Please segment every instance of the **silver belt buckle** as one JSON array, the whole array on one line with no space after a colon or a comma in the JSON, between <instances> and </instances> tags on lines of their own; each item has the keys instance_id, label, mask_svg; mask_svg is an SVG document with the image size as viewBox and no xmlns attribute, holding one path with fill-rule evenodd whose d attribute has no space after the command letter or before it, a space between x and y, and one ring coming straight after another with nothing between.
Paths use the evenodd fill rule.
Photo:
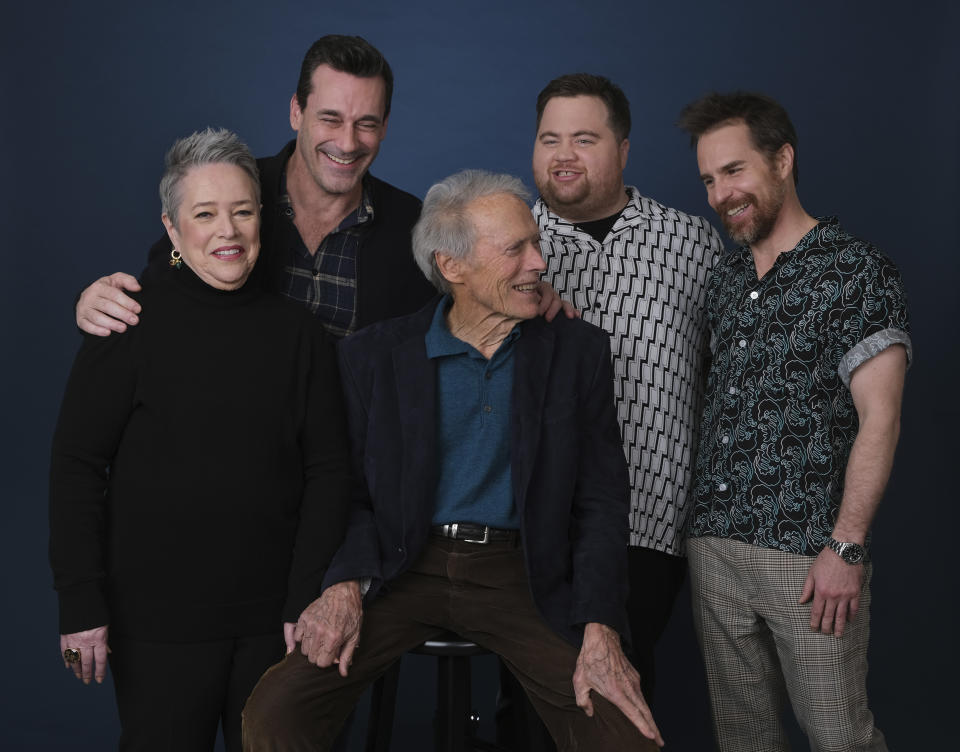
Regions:
<instances>
[{"instance_id":1,"label":"silver belt buckle","mask_svg":"<svg viewBox=\"0 0 960 752\"><path fill-rule=\"evenodd\" d=\"M472 539L467 538L461 539L465 542L473 543L478 544L485 544L489 543L490 537L490 526L484 526L484 536L482 540ZM456 525L453 526L456 527Z\"/></svg>"}]
</instances>

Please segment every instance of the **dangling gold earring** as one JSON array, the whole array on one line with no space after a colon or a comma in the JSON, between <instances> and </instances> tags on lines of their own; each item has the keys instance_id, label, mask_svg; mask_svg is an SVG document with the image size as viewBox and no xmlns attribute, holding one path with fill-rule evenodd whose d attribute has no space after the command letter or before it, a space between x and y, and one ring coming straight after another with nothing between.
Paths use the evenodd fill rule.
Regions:
<instances>
[{"instance_id":1,"label":"dangling gold earring","mask_svg":"<svg viewBox=\"0 0 960 752\"><path fill-rule=\"evenodd\" d=\"M178 269L182 266L182 257L179 251L174 248L171 250L169 264L172 267Z\"/></svg>"}]
</instances>

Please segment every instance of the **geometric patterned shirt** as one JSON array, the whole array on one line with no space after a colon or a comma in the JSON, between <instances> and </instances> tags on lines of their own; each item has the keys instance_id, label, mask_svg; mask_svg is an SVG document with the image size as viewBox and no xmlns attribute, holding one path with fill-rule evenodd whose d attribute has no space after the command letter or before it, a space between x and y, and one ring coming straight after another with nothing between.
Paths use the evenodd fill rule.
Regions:
<instances>
[{"instance_id":1,"label":"geometric patterned shirt","mask_svg":"<svg viewBox=\"0 0 960 752\"><path fill-rule=\"evenodd\" d=\"M285 265L285 282L281 292L288 298L299 303L316 316L328 334L338 339L351 333L356 329L356 262L362 236L368 228L374 213L365 175L361 203L345 217L335 229L325 236L314 254L309 253L298 231L290 232L290 237L295 239L286 257L291 261ZM294 212L286 187L285 168L281 178L279 205L283 208L282 215L293 224Z\"/></svg>"},{"instance_id":2,"label":"geometric patterned shirt","mask_svg":"<svg viewBox=\"0 0 960 752\"><path fill-rule=\"evenodd\" d=\"M542 278L581 312L582 319L603 328L611 337L617 409L631 481L630 544L676 555L684 555L684 537L703 391L708 342L705 311L707 279L722 250L721 238L707 221L664 206L627 187L629 201L602 244L549 210L541 199L532 209L541 231L541 248L548 267Z\"/></svg>"},{"instance_id":3,"label":"geometric patterned shirt","mask_svg":"<svg viewBox=\"0 0 960 752\"><path fill-rule=\"evenodd\" d=\"M743 246L724 258L716 268L707 294L712 357L700 442L690 535L729 538L757 546L811 556L818 555L832 531L843 494L847 460L859 425L849 386L853 370L892 344L905 346L908 365L912 358L907 308L902 282L895 265L874 247L844 232L834 217L822 218L794 249L780 254L770 271L758 280L751 250Z\"/></svg>"}]
</instances>

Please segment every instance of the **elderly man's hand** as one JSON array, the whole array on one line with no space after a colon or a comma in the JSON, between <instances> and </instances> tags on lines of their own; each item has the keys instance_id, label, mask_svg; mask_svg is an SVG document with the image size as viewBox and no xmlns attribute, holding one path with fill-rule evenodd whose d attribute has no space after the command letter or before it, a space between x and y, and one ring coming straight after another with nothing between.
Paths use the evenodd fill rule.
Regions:
<instances>
[{"instance_id":1,"label":"elderly man's hand","mask_svg":"<svg viewBox=\"0 0 960 752\"><path fill-rule=\"evenodd\" d=\"M136 325L139 320L137 316L141 309L136 301L124 294L123 290L138 291L142 288L134 276L120 272L103 277L93 283L82 292L76 307L76 324L84 332L99 336L107 336L112 332L124 332L128 325Z\"/></svg>"},{"instance_id":2,"label":"elderly man's hand","mask_svg":"<svg viewBox=\"0 0 960 752\"><path fill-rule=\"evenodd\" d=\"M99 684L103 682L105 676L107 664L107 656L110 651L107 643L108 631L108 625L78 632L60 635L60 651L66 668L71 668L76 677L82 680L84 684L89 684L92 677ZM68 649L78 650L80 654L80 662L68 663L63 652Z\"/></svg>"},{"instance_id":3,"label":"elderly man's hand","mask_svg":"<svg viewBox=\"0 0 960 752\"><path fill-rule=\"evenodd\" d=\"M538 314L542 316L549 322L553 320L557 314L562 309L566 318L579 318L581 313L569 302L562 299L559 296L549 283L541 281L538 284L538 291L540 295L540 302L538 308Z\"/></svg>"},{"instance_id":4,"label":"elderly man's hand","mask_svg":"<svg viewBox=\"0 0 960 752\"><path fill-rule=\"evenodd\" d=\"M643 735L663 746L664 742L642 694L639 675L627 659L622 650L619 635L608 626L597 623L588 623L585 628L583 644L578 659L573 681L577 704L592 718L593 706L589 691L594 690L619 708Z\"/></svg>"},{"instance_id":5,"label":"elderly man's hand","mask_svg":"<svg viewBox=\"0 0 960 752\"><path fill-rule=\"evenodd\" d=\"M293 634L293 640L301 642L301 651L310 661L320 667L327 667L338 663L340 674L346 678L353 654L358 644L362 620L362 600L359 581L353 580L335 584L327 588L320 597L308 606L300 616Z\"/></svg>"}]
</instances>

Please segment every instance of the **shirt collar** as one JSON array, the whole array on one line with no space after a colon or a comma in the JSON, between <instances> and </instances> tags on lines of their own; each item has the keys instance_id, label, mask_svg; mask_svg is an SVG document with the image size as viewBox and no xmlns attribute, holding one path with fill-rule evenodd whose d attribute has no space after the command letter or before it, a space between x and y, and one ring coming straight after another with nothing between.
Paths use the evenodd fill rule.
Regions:
<instances>
[{"instance_id":1,"label":"shirt collar","mask_svg":"<svg viewBox=\"0 0 960 752\"><path fill-rule=\"evenodd\" d=\"M533 215L541 230L549 230L557 235L582 236L587 235L573 223L559 216L548 208L542 197L538 197L533 209ZM614 234L633 226L640 226L647 223L649 219L642 202L642 197L637 189L632 186L625 186L628 202L612 227L610 233Z\"/></svg>"},{"instance_id":2,"label":"shirt collar","mask_svg":"<svg viewBox=\"0 0 960 752\"><path fill-rule=\"evenodd\" d=\"M437 304L430 326L425 335L426 351L428 358L432 359L454 355L467 354L481 358L484 358L472 345L457 338L450 332L446 319L446 314L453 302L452 297L446 293ZM518 324L503 341L494 356L506 351L510 345L520 336L521 324Z\"/></svg>"},{"instance_id":3,"label":"shirt collar","mask_svg":"<svg viewBox=\"0 0 960 752\"><path fill-rule=\"evenodd\" d=\"M372 221L375 217L369 173L362 178L362 192L361 201L356 210L350 212L330 234L346 229L350 227ZM294 214L291 200L287 190L286 177L286 166L285 164L280 176L278 204L282 209L290 210L284 212L292 221Z\"/></svg>"},{"instance_id":4,"label":"shirt collar","mask_svg":"<svg viewBox=\"0 0 960 752\"><path fill-rule=\"evenodd\" d=\"M802 237L794 248L782 252L777 259L778 265L795 256L799 257L812 249L820 247L820 241L824 232L835 230L839 225L839 221L836 215L815 216L817 224ZM742 245L730 254L731 261L753 265L753 256L749 245Z\"/></svg>"}]
</instances>

